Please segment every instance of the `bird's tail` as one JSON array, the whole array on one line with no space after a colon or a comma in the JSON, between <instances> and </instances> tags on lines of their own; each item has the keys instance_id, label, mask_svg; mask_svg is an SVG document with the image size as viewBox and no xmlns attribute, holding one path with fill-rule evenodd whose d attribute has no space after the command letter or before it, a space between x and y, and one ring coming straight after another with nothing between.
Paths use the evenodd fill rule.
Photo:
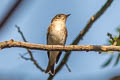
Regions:
<instances>
[{"instance_id":1,"label":"bird's tail","mask_svg":"<svg viewBox=\"0 0 120 80\"><path fill-rule=\"evenodd\" d=\"M54 76L55 73L54 68L54 64L52 65L50 64L50 60L47 67L47 68L45 72L45 73L49 73L50 75Z\"/></svg>"}]
</instances>

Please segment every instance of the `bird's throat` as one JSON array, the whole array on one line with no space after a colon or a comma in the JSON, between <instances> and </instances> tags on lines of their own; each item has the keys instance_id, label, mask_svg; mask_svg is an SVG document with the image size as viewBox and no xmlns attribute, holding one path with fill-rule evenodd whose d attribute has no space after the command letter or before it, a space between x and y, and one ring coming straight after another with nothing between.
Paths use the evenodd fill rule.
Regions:
<instances>
[{"instance_id":1,"label":"bird's throat","mask_svg":"<svg viewBox=\"0 0 120 80\"><path fill-rule=\"evenodd\" d=\"M66 24L65 26L65 22L61 21L56 21L55 20L54 25L55 30L60 31L64 28L65 28Z\"/></svg>"}]
</instances>

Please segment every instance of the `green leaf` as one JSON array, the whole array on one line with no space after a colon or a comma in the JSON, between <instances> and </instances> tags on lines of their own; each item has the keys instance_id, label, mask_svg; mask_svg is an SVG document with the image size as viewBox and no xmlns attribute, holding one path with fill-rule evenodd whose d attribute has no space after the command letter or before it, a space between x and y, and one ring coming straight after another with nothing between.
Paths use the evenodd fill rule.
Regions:
<instances>
[{"instance_id":1,"label":"green leaf","mask_svg":"<svg viewBox=\"0 0 120 80\"><path fill-rule=\"evenodd\" d=\"M107 67L111 62L113 58L113 53L108 59L102 66L102 68Z\"/></svg>"},{"instance_id":2,"label":"green leaf","mask_svg":"<svg viewBox=\"0 0 120 80\"><path fill-rule=\"evenodd\" d=\"M120 40L117 41L117 46L120 46Z\"/></svg>"},{"instance_id":3,"label":"green leaf","mask_svg":"<svg viewBox=\"0 0 120 80\"><path fill-rule=\"evenodd\" d=\"M115 35L114 40L118 40L118 37L116 36Z\"/></svg>"},{"instance_id":4,"label":"green leaf","mask_svg":"<svg viewBox=\"0 0 120 80\"><path fill-rule=\"evenodd\" d=\"M109 43L112 44L113 44L113 40L109 40Z\"/></svg>"},{"instance_id":5,"label":"green leaf","mask_svg":"<svg viewBox=\"0 0 120 80\"><path fill-rule=\"evenodd\" d=\"M120 54L119 52L114 65L115 67L119 62L120 58Z\"/></svg>"}]
</instances>

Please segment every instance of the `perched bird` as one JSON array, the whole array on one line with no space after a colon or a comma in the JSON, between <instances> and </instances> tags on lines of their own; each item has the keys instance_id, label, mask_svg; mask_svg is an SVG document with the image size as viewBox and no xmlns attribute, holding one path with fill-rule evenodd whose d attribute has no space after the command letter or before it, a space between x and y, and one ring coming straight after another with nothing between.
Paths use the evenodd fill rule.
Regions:
<instances>
[{"instance_id":1,"label":"perched bird","mask_svg":"<svg viewBox=\"0 0 120 80\"><path fill-rule=\"evenodd\" d=\"M47 38L47 44L50 45L65 45L66 40L67 36L66 21L68 17L70 14L66 15L67 14L57 14L52 20L50 26L48 27ZM61 55L61 51L48 51L47 54L48 52L48 56L49 60L47 68L45 72L51 74L49 75L54 75L55 74L54 67L55 63L57 63Z\"/></svg>"}]
</instances>

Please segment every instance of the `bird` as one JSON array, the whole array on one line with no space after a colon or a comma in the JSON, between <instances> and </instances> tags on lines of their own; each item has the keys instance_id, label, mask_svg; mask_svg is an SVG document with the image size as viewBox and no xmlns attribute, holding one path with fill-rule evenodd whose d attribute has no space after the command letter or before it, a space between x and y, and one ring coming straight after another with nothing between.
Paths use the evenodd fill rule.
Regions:
<instances>
[{"instance_id":1,"label":"bird","mask_svg":"<svg viewBox=\"0 0 120 80\"><path fill-rule=\"evenodd\" d=\"M67 31L66 25L66 21L69 15L70 17L70 14L69 14L57 14L51 21L51 23L49 27L48 26L47 35L47 45L65 45L67 37L68 32ZM48 64L48 65L45 71L45 73L48 73L53 76L55 73L55 69L54 71L55 63L56 65L61 55L62 51L47 51L48 57L48 61L49 59Z\"/></svg>"}]
</instances>

